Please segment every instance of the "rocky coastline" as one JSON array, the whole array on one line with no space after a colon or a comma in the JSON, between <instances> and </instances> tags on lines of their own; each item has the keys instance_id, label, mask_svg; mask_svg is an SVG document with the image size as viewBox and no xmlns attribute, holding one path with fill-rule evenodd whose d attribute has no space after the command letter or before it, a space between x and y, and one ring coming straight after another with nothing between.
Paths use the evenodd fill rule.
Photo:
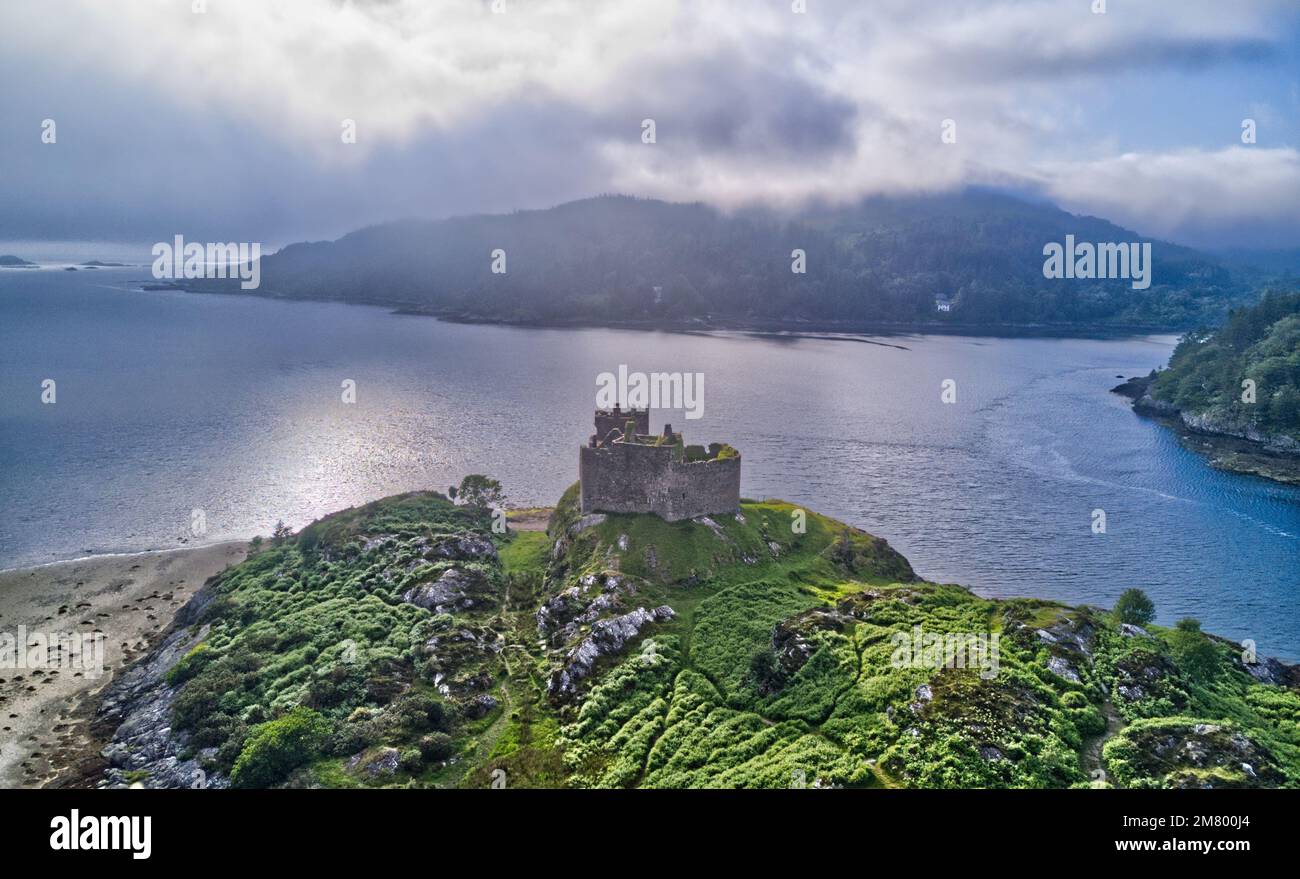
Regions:
<instances>
[{"instance_id":1,"label":"rocky coastline","mask_svg":"<svg viewBox=\"0 0 1300 879\"><path fill-rule=\"evenodd\" d=\"M1110 390L1131 400L1133 411L1139 415L1153 419L1174 431L1183 446L1205 457L1211 466L1224 471L1257 476L1290 485L1300 485L1300 444L1290 437L1261 434L1248 426L1223 424L1206 414L1185 412L1173 405L1152 395L1150 390L1155 378L1155 373L1146 376L1131 377Z\"/></svg>"}]
</instances>

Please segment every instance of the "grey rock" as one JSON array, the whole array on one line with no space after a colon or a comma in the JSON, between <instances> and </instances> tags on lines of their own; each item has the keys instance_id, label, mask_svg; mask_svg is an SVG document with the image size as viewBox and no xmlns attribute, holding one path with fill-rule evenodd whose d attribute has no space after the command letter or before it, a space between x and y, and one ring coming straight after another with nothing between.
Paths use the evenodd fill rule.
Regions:
<instances>
[{"instance_id":1,"label":"grey rock","mask_svg":"<svg viewBox=\"0 0 1300 879\"><path fill-rule=\"evenodd\" d=\"M1077 683L1081 680L1079 674L1069 662L1063 658L1058 656L1052 656L1048 662L1048 669L1055 674L1067 680Z\"/></svg>"},{"instance_id":2,"label":"grey rock","mask_svg":"<svg viewBox=\"0 0 1300 879\"><path fill-rule=\"evenodd\" d=\"M433 583L424 583L407 590L402 596L402 600L437 613L441 613L472 608L479 603L479 595L483 590L483 578L481 574L460 568L453 567L446 569Z\"/></svg>"},{"instance_id":3,"label":"grey rock","mask_svg":"<svg viewBox=\"0 0 1300 879\"><path fill-rule=\"evenodd\" d=\"M361 772L373 778L391 775L395 773L400 765L400 753L398 749L393 747L385 747L369 752L364 751L355 755L347 761L346 769Z\"/></svg>"},{"instance_id":4,"label":"grey rock","mask_svg":"<svg viewBox=\"0 0 1300 879\"><path fill-rule=\"evenodd\" d=\"M172 705L178 689L167 684L164 675L174 664L207 635L206 627L197 632L182 630L173 633L143 661L127 669L112 683L102 699L96 715L97 723L117 724L112 738L101 753L110 765L98 786L110 788L129 787L135 776L144 775L137 783L147 788L226 788L230 781L220 774L206 772L196 759L182 759L182 754L188 752L188 735L173 732L170 721Z\"/></svg>"},{"instance_id":5,"label":"grey rock","mask_svg":"<svg viewBox=\"0 0 1300 879\"><path fill-rule=\"evenodd\" d=\"M563 666L553 672L548 682L548 692L554 696L566 696L574 693L579 682L590 674L598 658L621 652L629 640L635 637L649 624L673 618L675 614L671 607L665 605L651 610L642 607L625 614L595 622L588 636L568 652Z\"/></svg>"}]
</instances>

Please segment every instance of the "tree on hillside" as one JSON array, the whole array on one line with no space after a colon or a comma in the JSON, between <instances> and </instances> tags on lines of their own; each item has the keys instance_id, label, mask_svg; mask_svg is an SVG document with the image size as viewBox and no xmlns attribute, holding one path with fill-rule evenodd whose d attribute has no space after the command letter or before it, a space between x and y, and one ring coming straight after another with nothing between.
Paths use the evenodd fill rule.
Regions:
<instances>
[{"instance_id":1,"label":"tree on hillside","mask_svg":"<svg viewBox=\"0 0 1300 879\"><path fill-rule=\"evenodd\" d=\"M1155 611L1154 604L1143 590L1136 588L1131 588L1124 591L1116 603L1113 610L1114 617L1120 622L1140 626L1146 626L1154 619Z\"/></svg>"},{"instance_id":2,"label":"tree on hillside","mask_svg":"<svg viewBox=\"0 0 1300 879\"><path fill-rule=\"evenodd\" d=\"M501 484L498 480L479 474L472 474L464 477L455 495L462 504L479 509L487 509L500 506L505 499Z\"/></svg>"},{"instance_id":3,"label":"tree on hillside","mask_svg":"<svg viewBox=\"0 0 1300 879\"><path fill-rule=\"evenodd\" d=\"M1213 644L1202 632L1199 621L1193 618L1184 618L1178 622L1170 637L1170 644L1175 660L1181 669L1194 680L1204 682L1213 679L1217 670L1218 656Z\"/></svg>"},{"instance_id":4,"label":"tree on hillside","mask_svg":"<svg viewBox=\"0 0 1300 879\"><path fill-rule=\"evenodd\" d=\"M282 544L290 538L293 533L292 529L281 520L278 519L272 533L272 543L277 546Z\"/></svg>"}]
</instances>

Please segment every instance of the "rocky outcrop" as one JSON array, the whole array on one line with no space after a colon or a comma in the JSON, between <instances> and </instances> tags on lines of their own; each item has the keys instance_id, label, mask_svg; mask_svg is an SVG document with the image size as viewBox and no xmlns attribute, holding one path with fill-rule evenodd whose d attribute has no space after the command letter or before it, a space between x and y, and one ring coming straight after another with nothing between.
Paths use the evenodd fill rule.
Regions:
<instances>
[{"instance_id":1,"label":"rocky outcrop","mask_svg":"<svg viewBox=\"0 0 1300 879\"><path fill-rule=\"evenodd\" d=\"M347 761L346 766L347 771L361 773L373 779L391 776L397 771L400 766L401 759L399 750L394 747L381 747L376 749L356 754Z\"/></svg>"},{"instance_id":2,"label":"rocky outcrop","mask_svg":"<svg viewBox=\"0 0 1300 879\"><path fill-rule=\"evenodd\" d=\"M1184 425L1195 432L1231 437L1254 443L1272 453L1291 455L1300 454L1300 442L1290 436L1262 433L1251 424L1232 421L1212 413L1197 412L1197 413L1175 410Z\"/></svg>"},{"instance_id":3,"label":"rocky outcrop","mask_svg":"<svg viewBox=\"0 0 1300 879\"><path fill-rule=\"evenodd\" d=\"M819 631L841 631L854 620L844 611L826 608L816 608L774 625L771 645L784 676L789 677L799 671L815 652L819 645L813 635Z\"/></svg>"},{"instance_id":4,"label":"rocky outcrop","mask_svg":"<svg viewBox=\"0 0 1300 879\"><path fill-rule=\"evenodd\" d=\"M1287 780L1278 765L1277 757L1265 746L1226 722L1207 722L1156 724L1140 729L1126 731L1124 735L1134 747L1122 771L1126 781L1131 783L1145 779L1170 788L1242 788L1277 787Z\"/></svg>"},{"instance_id":5,"label":"rocky outcrop","mask_svg":"<svg viewBox=\"0 0 1300 879\"><path fill-rule=\"evenodd\" d=\"M591 627L589 634L577 645L568 651L562 666L553 671L548 682L548 693L553 697L565 697L575 694L580 681L590 675L597 661L601 658L621 652L629 641L637 636L647 625L676 617L672 607L665 605L651 610L641 607L623 615L597 621Z\"/></svg>"},{"instance_id":6,"label":"rocky outcrop","mask_svg":"<svg viewBox=\"0 0 1300 879\"><path fill-rule=\"evenodd\" d=\"M498 559L497 549L491 540L481 535L473 533L465 533L438 539L430 543L423 552L423 558L430 560L440 559L466 561L494 561Z\"/></svg>"},{"instance_id":7,"label":"rocky outcrop","mask_svg":"<svg viewBox=\"0 0 1300 879\"><path fill-rule=\"evenodd\" d=\"M477 608L487 603L491 592L488 580L482 573L468 568L451 567L444 570L436 580L418 585L407 590L401 596L404 601L437 613L446 613Z\"/></svg>"},{"instance_id":8,"label":"rocky outcrop","mask_svg":"<svg viewBox=\"0 0 1300 879\"><path fill-rule=\"evenodd\" d=\"M596 622L600 618L614 615L623 611L626 605L624 599L638 590L630 579L616 571L583 575L575 585L563 590L541 604L536 614L538 633L554 647L562 646L577 637L582 626ZM589 597L593 591L597 593L594 598Z\"/></svg>"},{"instance_id":9,"label":"rocky outcrop","mask_svg":"<svg viewBox=\"0 0 1300 879\"><path fill-rule=\"evenodd\" d=\"M1211 412L1187 412L1150 394L1154 375L1132 378L1110 390L1132 399L1135 413L1158 420L1176 431L1183 445L1207 457L1211 465L1222 470L1259 476L1288 484L1300 484L1300 440L1290 436L1262 433L1249 423L1239 422Z\"/></svg>"},{"instance_id":10,"label":"rocky outcrop","mask_svg":"<svg viewBox=\"0 0 1300 879\"><path fill-rule=\"evenodd\" d=\"M98 787L118 788L136 785L148 788L224 788L230 785L225 777L204 770L197 759L181 756L189 752L187 735L172 730L171 709L178 688L168 685L165 675L183 656L206 636L206 627L196 632L182 630L174 632L143 662L129 668L113 682L103 698L95 718L96 726L113 728L112 738L102 753L110 765Z\"/></svg>"}]
</instances>

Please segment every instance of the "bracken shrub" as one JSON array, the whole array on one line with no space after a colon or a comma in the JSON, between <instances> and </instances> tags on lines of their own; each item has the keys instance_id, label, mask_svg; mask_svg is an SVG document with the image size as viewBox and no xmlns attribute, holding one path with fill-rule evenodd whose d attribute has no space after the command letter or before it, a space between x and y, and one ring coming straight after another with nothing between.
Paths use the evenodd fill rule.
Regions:
<instances>
[{"instance_id":1,"label":"bracken shrub","mask_svg":"<svg viewBox=\"0 0 1300 879\"><path fill-rule=\"evenodd\" d=\"M440 732L434 732L422 736L419 741L419 750L424 759L430 761L437 761L444 760L452 756L455 750L452 738L448 734Z\"/></svg>"},{"instance_id":2,"label":"bracken shrub","mask_svg":"<svg viewBox=\"0 0 1300 879\"><path fill-rule=\"evenodd\" d=\"M292 770L317 758L331 731L329 722L321 715L310 709L299 706L281 718L253 727L231 773L232 787L259 788L272 786L284 780Z\"/></svg>"}]
</instances>

